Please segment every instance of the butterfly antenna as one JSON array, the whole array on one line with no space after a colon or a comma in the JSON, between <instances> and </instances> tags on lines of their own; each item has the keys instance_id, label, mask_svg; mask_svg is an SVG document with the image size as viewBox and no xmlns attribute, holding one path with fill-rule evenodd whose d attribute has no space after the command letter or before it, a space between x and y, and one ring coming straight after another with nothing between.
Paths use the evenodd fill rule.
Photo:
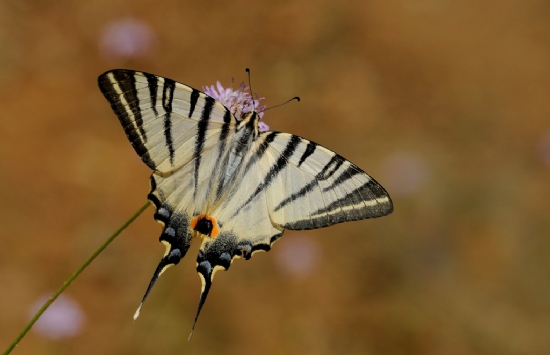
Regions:
<instances>
[{"instance_id":1,"label":"butterfly antenna","mask_svg":"<svg viewBox=\"0 0 550 355\"><path fill-rule=\"evenodd\" d=\"M248 74L249 88L250 95L252 99L253 106L254 111L256 111L255 103L252 89L251 82L251 73L249 68L246 68L245 70L247 73Z\"/></svg>"},{"instance_id":2,"label":"butterfly antenna","mask_svg":"<svg viewBox=\"0 0 550 355\"><path fill-rule=\"evenodd\" d=\"M188 340L189 342L191 338L203 305L204 305L206 299L210 290L212 283L213 275L211 269L207 270L203 269L200 264L198 268L199 275L201 278L202 284L202 288L200 298L196 315Z\"/></svg>"},{"instance_id":3,"label":"butterfly antenna","mask_svg":"<svg viewBox=\"0 0 550 355\"><path fill-rule=\"evenodd\" d=\"M280 104L275 105L265 109L262 111L260 112L264 112L271 109L282 106L294 100L300 102L300 98L297 96L296 96Z\"/></svg>"}]
</instances>

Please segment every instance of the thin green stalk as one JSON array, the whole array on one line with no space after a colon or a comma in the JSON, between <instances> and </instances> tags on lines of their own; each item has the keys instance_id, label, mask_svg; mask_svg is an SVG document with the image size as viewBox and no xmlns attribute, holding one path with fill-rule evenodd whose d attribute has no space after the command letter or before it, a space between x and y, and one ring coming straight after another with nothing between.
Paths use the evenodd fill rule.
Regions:
<instances>
[{"instance_id":1,"label":"thin green stalk","mask_svg":"<svg viewBox=\"0 0 550 355\"><path fill-rule=\"evenodd\" d=\"M46 302L38 311L3 354L4 355L8 355L16 346L46 310L58 297L73 281L108 245L125 229L150 205L149 201L144 205L128 220L117 230L93 253L73 274L70 278L66 280L63 284Z\"/></svg>"}]
</instances>

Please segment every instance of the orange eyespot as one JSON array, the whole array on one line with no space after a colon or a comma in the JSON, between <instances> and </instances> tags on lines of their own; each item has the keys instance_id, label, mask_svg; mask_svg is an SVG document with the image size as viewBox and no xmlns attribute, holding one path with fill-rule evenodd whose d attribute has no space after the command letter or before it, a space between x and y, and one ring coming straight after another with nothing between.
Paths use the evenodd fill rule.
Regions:
<instances>
[{"instance_id":1,"label":"orange eyespot","mask_svg":"<svg viewBox=\"0 0 550 355\"><path fill-rule=\"evenodd\" d=\"M190 225L192 229L202 234L210 237L215 238L219 235L220 229L217 222L215 218L204 214L200 214L192 219Z\"/></svg>"}]
</instances>

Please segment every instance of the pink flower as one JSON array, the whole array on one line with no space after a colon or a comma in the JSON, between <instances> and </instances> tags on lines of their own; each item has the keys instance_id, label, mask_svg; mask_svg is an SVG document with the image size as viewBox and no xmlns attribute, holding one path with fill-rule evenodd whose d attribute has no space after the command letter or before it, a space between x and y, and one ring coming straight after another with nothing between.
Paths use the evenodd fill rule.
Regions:
<instances>
[{"instance_id":1,"label":"pink flower","mask_svg":"<svg viewBox=\"0 0 550 355\"><path fill-rule=\"evenodd\" d=\"M397 152L387 158L382 167L385 184L392 193L392 196L401 196L405 197L414 195L420 193L422 189L429 183L430 177L430 167L422 155L409 152Z\"/></svg>"},{"instance_id":2,"label":"pink flower","mask_svg":"<svg viewBox=\"0 0 550 355\"><path fill-rule=\"evenodd\" d=\"M243 119L248 112L256 111L261 120L263 116L266 105L260 105L260 101L266 98L260 98L256 95L255 100L250 93L250 88L243 83L241 83L237 89L233 89L232 87L224 88L218 80L215 87L215 85L203 87L204 92L221 103L239 120ZM261 121L258 123L260 132L269 131L269 126L263 122Z\"/></svg>"},{"instance_id":3,"label":"pink flower","mask_svg":"<svg viewBox=\"0 0 550 355\"><path fill-rule=\"evenodd\" d=\"M285 234L292 234L292 238L283 239L275 250L276 261L282 272L299 279L307 276L314 272L319 263L322 258L322 251L316 239L304 236L295 235L293 232Z\"/></svg>"},{"instance_id":4,"label":"pink flower","mask_svg":"<svg viewBox=\"0 0 550 355\"><path fill-rule=\"evenodd\" d=\"M152 28L145 22L140 20L129 18L121 18L110 23L104 27L99 44L101 53L105 59L125 59L125 60L143 57L151 53L156 41L156 36Z\"/></svg>"},{"instance_id":5,"label":"pink flower","mask_svg":"<svg viewBox=\"0 0 550 355\"><path fill-rule=\"evenodd\" d=\"M85 322L85 315L78 303L67 295L60 295L44 313L40 319L34 325L33 330L43 337L57 340L72 337L78 334L81 330ZM29 311L29 317L33 317L48 299L50 294L41 297L32 305Z\"/></svg>"}]
</instances>

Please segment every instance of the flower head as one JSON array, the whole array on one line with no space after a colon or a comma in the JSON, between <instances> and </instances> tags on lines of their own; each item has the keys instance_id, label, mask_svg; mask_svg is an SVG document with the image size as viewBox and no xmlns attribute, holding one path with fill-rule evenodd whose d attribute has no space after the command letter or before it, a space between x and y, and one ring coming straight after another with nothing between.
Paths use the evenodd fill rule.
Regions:
<instances>
[{"instance_id":1,"label":"flower head","mask_svg":"<svg viewBox=\"0 0 550 355\"><path fill-rule=\"evenodd\" d=\"M263 117L263 111L267 107L264 105L260 105L260 101L266 99L257 96L253 98L250 93L250 88L243 83L241 83L237 89L233 89L232 87L224 88L218 80L216 85L203 87L204 92L221 103L230 110L230 111L238 120L242 120L247 114L253 111L257 111L260 121ZM258 125L260 131L264 132L269 130L269 126L263 122L261 120Z\"/></svg>"}]
</instances>

